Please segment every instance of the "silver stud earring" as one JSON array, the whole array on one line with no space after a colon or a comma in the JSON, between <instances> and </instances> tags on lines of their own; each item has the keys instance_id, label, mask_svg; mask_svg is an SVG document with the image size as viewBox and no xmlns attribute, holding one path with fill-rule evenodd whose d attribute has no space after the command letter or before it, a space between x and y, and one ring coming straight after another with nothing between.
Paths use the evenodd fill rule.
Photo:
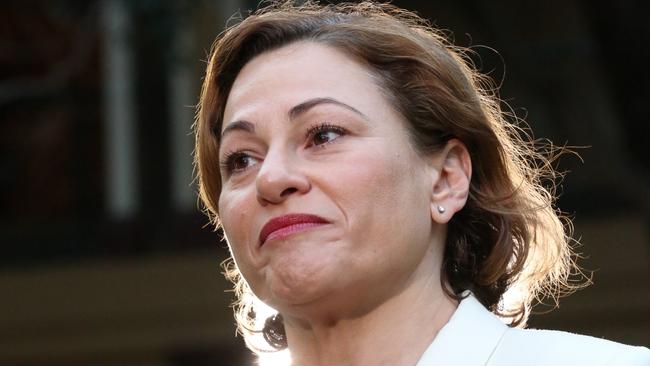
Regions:
<instances>
[{"instance_id":1,"label":"silver stud earring","mask_svg":"<svg viewBox=\"0 0 650 366\"><path fill-rule=\"evenodd\" d=\"M441 214L442 214L446 211L445 208L439 205L437 207L437 211Z\"/></svg>"}]
</instances>

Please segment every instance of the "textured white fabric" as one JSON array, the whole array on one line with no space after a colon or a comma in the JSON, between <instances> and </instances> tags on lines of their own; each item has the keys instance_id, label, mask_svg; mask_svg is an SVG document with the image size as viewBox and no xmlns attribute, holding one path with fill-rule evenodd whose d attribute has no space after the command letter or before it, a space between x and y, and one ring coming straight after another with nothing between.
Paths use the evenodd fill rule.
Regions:
<instances>
[{"instance_id":1,"label":"textured white fabric","mask_svg":"<svg viewBox=\"0 0 650 366\"><path fill-rule=\"evenodd\" d=\"M421 357L416 366L477 366L481 365L498 366L520 365L533 366L551 365L556 366L602 365L621 366L650 366L650 349L643 347L635 347L592 337L556 331L511 328L502 323L500 319L483 307L474 296L470 295L459 304L459 306L449 321L440 331L434 340Z\"/></svg>"}]
</instances>

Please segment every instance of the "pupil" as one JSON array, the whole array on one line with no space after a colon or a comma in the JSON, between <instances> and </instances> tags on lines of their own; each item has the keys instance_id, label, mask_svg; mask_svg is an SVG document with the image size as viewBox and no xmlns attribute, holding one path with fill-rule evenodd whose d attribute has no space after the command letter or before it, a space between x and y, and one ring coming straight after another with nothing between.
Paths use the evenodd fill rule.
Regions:
<instances>
[{"instance_id":1,"label":"pupil","mask_svg":"<svg viewBox=\"0 0 650 366\"><path fill-rule=\"evenodd\" d=\"M248 157L246 156L241 156L235 161L235 165L238 169L246 167L248 162Z\"/></svg>"},{"instance_id":2,"label":"pupil","mask_svg":"<svg viewBox=\"0 0 650 366\"><path fill-rule=\"evenodd\" d=\"M317 144L324 143L328 141L328 132L319 132L315 137L316 142Z\"/></svg>"}]
</instances>

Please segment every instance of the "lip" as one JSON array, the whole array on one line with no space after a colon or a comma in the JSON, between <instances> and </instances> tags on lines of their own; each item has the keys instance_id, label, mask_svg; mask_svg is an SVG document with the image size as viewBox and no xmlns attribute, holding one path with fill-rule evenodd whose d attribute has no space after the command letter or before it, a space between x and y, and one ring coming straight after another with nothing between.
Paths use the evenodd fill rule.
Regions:
<instances>
[{"instance_id":1,"label":"lip","mask_svg":"<svg viewBox=\"0 0 650 366\"><path fill-rule=\"evenodd\" d=\"M260 245L264 245L267 241L283 238L295 233L300 232L329 223L329 221L319 216L308 214L289 214L271 219L262 228L259 239Z\"/></svg>"}]
</instances>

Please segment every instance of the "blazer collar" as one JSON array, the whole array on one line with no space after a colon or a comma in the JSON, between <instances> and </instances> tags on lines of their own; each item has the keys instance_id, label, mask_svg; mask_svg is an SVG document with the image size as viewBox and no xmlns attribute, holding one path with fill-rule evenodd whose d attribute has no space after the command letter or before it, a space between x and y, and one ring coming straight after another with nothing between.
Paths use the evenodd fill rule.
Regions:
<instances>
[{"instance_id":1,"label":"blazer collar","mask_svg":"<svg viewBox=\"0 0 650 366\"><path fill-rule=\"evenodd\" d=\"M485 308L470 292L467 297L461 301L457 309L448 322L439 332L431 344L422 355L416 366L466 365L471 366L486 365L499 343L508 328L501 320Z\"/></svg>"}]
</instances>

